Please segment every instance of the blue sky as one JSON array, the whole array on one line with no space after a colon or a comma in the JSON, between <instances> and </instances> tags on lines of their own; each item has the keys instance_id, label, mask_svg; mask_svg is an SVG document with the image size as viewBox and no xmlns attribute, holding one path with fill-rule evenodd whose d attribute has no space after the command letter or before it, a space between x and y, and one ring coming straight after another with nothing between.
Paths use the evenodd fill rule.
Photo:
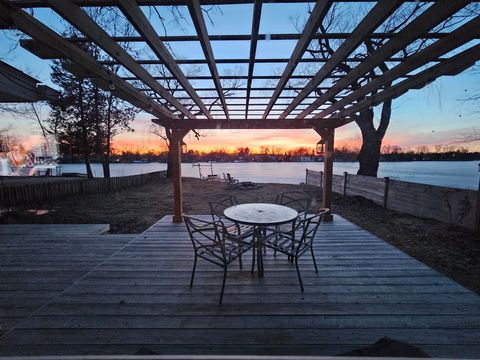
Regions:
<instances>
[{"instance_id":1,"label":"blue sky","mask_svg":"<svg viewBox=\"0 0 480 360\"><path fill-rule=\"evenodd\" d=\"M468 95L480 92L479 72L467 71L454 77L444 77L422 89L412 91L395 100L390 125L385 142L399 145L406 148L426 145L445 144L455 142L465 134L479 127L479 105L461 101ZM192 139L188 140L192 148L228 147L269 145L284 146L312 146L319 140L313 131L225 131L205 131L206 136L199 141ZM208 34L249 34L251 30L252 13L253 5L226 5L212 9L209 13L213 23L207 20ZM15 44L14 36L0 30L0 58L12 65L24 70L46 84L52 85L49 76L50 70L49 61L39 59L17 45L12 51ZM309 4L263 4L260 33L297 33L294 19L305 19ZM121 134L117 140L117 144L146 148L158 146L159 140L150 134L150 115L141 112L133 124L136 133ZM212 42L212 47L216 58L247 58L250 45L248 41L230 41L228 42ZM286 58L295 46L295 41L259 41L257 57ZM187 18L179 25L174 22L170 11L163 11L162 15L166 21L168 35L194 35L195 31L186 8L182 6L178 11ZM0 118L0 127L11 126L12 131L25 137L39 134L39 130L31 120L14 119L4 113ZM204 59L200 44L192 42L179 42L170 44L176 58ZM337 130L337 143L358 141L360 134L354 123ZM35 9L35 16L60 32L63 28L58 16L47 10ZM254 75L263 75L275 71L281 74L285 64L256 64ZM246 74L247 70L246 64L240 67L219 64L218 69L221 74L229 71ZM162 36L164 31L158 20L153 20L158 32ZM213 86L212 82L198 81L193 86ZM200 74L208 74L207 66L200 66L196 71ZM43 117L49 116L46 108L40 112ZM263 80L254 82L254 86L263 84ZM368 11L368 6L357 11ZM356 24L353 19L350 28Z\"/></svg>"}]
</instances>

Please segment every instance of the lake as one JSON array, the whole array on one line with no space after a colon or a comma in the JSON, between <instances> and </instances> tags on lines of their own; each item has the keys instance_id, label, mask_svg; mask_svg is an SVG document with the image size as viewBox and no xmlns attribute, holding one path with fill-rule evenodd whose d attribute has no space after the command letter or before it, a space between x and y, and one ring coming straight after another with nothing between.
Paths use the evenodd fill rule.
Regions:
<instances>
[{"instance_id":1,"label":"lake","mask_svg":"<svg viewBox=\"0 0 480 360\"><path fill-rule=\"evenodd\" d=\"M471 189L478 189L479 175L478 169L479 161L418 161L416 162L380 162L378 177L384 177L388 176L393 179L421 183L451 187ZM295 184L305 181L305 169L309 169L319 171L323 170L323 163L317 162L281 162L263 163L250 162L246 163L213 163L214 173L220 176L224 173L230 173L232 177L237 178L241 181L286 183ZM126 176L162 170L166 169L166 163L137 163L120 164L111 164L111 176ZM345 171L355 175L359 164L355 162L334 162L334 173L342 175ZM193 167L191 163L182 164L182 176L199 177L198 167ZM62 164L63 172L76 172L85 173L85 166L81 164ZM101 164L92 164L94 175L99 177L103 176ZM206 175L210 173L210 167L202 167L202 174Z\"/></svg>"}]
</instances>

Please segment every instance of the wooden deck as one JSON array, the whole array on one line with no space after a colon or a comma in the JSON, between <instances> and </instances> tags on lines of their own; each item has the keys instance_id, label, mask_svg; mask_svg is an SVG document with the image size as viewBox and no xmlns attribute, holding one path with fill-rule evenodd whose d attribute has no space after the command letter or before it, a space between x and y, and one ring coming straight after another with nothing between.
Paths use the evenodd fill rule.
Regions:
<instances>
[{"instance_id":1,"label":"wooden deck","mask_svg":"<svg viewBox=\"0 0 480 360\"><path fill-rule=\"evenodd\" d=\"M162 354L274 354L335 355L370 344L386 336L416 345L431 355L441 357L477 357L480 352L480 297L353 224L337 216L333 222L322 224L316 244L316 252L320 273L316 275L308 255L300 262L307 292L300 293L294 265L290 265L283 256L273 257L270 251L265 260L265 278L259 279L249 273L248 262L240 273L235 263L229 272L223 306L217 304L222 276L222 269L199 261L195 285L191 290L188 286L193 256L190 241L183 225L172 224L169 217L162 219L144 233L134 238L122 235L33 237L0 233L0 322L4 331L10 329L0 340L0 355L79 354L133 354L147 350Z\"/></svg>"}]
</instances>

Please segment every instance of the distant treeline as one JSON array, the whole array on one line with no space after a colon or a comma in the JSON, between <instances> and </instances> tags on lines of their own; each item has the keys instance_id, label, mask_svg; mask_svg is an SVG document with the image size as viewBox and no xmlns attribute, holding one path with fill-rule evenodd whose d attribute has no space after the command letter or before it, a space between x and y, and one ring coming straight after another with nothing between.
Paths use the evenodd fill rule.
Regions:
<instances>
[{"instance_id":1,"label":"distant treeline","mask_svg":"<svg viewBox=\"0 0 480 360\"><path fill-rule=\"evenodd\" d=\"M217 150L206 152L201 152L194 150L190 150L182 155L182 162L206 162L210 161L223 162L232 162L236 161L245 162L276 162L322 161L324 156L317 156L312 148L301 148L285 151L281 151L266 147L262 153L250 152L249 148L240 148L233 152L225 150ZM444 149L447 151L431 152L423 152L424 148L420 148L415 151L411 150L403 151L398 147L385 147L379 161L393 162L394 161L467 161L480 160L480 152L468 152L465 148L453 149ZM167 152L140 152L125 151L112 156L112 162L119 162L123 163L134 162L167 162ZM335 149L334 160L342 162L356 162L358 153L357 149L343 147ZM84 161L81 157L73 157L67 156L63 158L63 163L74 163Z\"/></svg>"}]
</instances>

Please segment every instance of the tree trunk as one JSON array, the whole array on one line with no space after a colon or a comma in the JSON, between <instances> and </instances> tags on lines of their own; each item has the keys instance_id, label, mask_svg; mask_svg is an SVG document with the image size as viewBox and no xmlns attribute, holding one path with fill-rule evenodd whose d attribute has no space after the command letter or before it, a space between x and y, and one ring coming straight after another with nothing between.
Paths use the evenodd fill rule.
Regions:
<instances>
[{"instance_id":1,"label":"tree trunk","mask_svg":"<svg viewBox=\"0 0 480 360\"><path fill-rule=\"evenodd\" d=\"M87 174L87 178L92 179L94 178L93 173L91 168L90 157L88 153L84 153L85 161L86 170Z\"/></svg>"},{"instance_id":2,"label":"tree trunk","mask_svg":"<svg viewBox=\"0 0 480 360\"><path fill-rule=\"evenodd\" d=\"M110 161L108 156L105 156L103 160L102 166L103 170L104 178L109 178L111 177L110 168Z\"/></svg>"},{"instance_id":3,"label":"tree trunk","mask_svg":"<svg viewBox=\"0 0 480 360\"><path fill-rule=\"evenodd\" d=\"M363 143L360 151L357 158L359 163L359 169L357 173L359 175L377 177L377 175L379 164L380 150L382 141L378 137L375 133L362 133Z\"/></svg>"},{"instance_id":4,"label":"tree trunk","mask_svg":"<svg viewBox=\"0 0 480 360\"><path fill-rule=\"evenodd\" d=\"M361 131L362 137L362 146L357 158L359 163L359 169L357 174L360 175L376 177L379 164L380 150L383 137L378 134L373 123L373 118L374 114L372 108L361 111L356 120L355 120Z\"/></svg>"}]
</instances>

